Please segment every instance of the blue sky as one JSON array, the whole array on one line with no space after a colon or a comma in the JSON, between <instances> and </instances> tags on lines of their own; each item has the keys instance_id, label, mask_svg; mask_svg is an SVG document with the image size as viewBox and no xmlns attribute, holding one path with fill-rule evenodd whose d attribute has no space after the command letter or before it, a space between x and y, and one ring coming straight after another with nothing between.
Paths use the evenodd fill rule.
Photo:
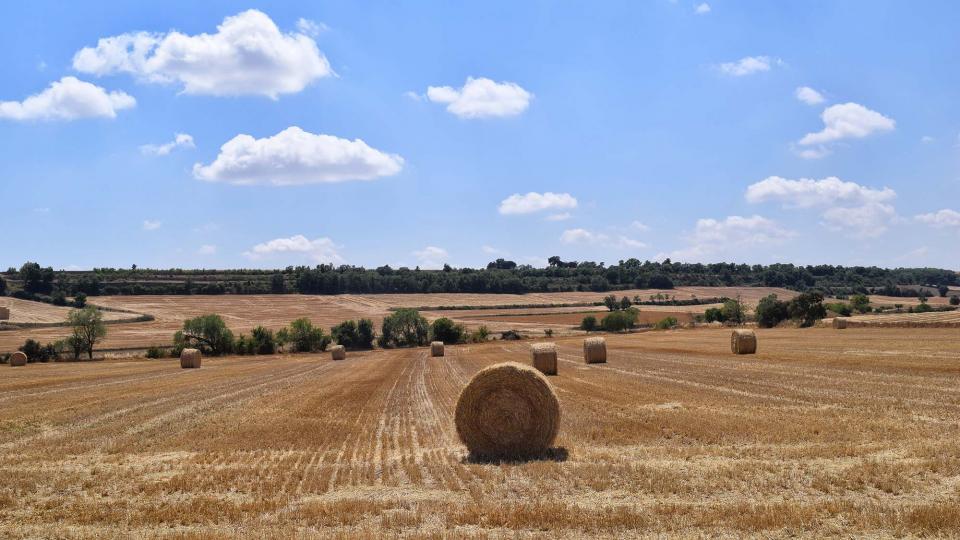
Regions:
<instances>
[{"instance_id":1,"label":"blue sky","mask_svg":"<svg viewBox=\"0 0 960 540\"><path fill-rule=\"evenodd\" d=\"M639 2L295 2L17 3L3 6L8 30L0 36L0 198L5 202L0 267L35 260L58 268L123 267L271 267L328 262L364 265L478 266L500 256L541 266L548 256L612 262L631 257L654 260L821 263L960 268L960 56L954 28L960 6L952 2L701 2L650 0Z\"/></svg>"}]
</instances>

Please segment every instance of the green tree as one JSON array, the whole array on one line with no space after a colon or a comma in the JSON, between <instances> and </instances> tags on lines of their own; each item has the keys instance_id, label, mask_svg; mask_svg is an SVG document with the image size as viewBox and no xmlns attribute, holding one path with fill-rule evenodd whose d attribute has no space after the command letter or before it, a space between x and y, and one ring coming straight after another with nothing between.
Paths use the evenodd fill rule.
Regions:
<instances>
[{"instance_id":1,"label":"green tree","mask_svg":"<svg viewBox=\"0 0 960 540\"><path fill-rule=\"evenodd\" d=\"M174 337L175 347L180 350L190 347L199 349L206 354L213 356L228 354L233 351L235 339L233 333L226 325L222 317L216 314L210 314L193 318L185 321L182 330L177 332Z\"/></svg>"},{"instance_id":2,"label":"green tree","mask_svg":"<svg viewBox=\"0 0 960 540\"><path fill-rule=\"evenodd\" d=\"M432 322L431 329L432 340L441 341L446 344L454 344L462 342L465 336L465 330L463 326L455 323L451 319L443 317Z\"/></svg>"},{"instance_id":3,"label":"green tree","mask_svg":"<svg viewBox=\"0 0 960 540\"><path fill-rule=\"evenodd\" d=\"M370 319L360 319L357 324L358 340L357 347L360 348L369 349L373 348L373 344L375 337L375 333L373 321Z\"/></svg>"},{"instance_id":4,"label":"green tree","mask_svg":"<svg viewBox=\"0 0 960 540\"><path fill-rule=\"evenodd\" d=\"M274 354L276 351L276 343L274 333L270 330L261 326L256 326L251 332L250 342L254 353L263 355Z\"/></svg>"},{"instance_id":5,"label":"green tree","mask_svg":"<svg viewBox=\"0 0 960 540\"><path fill-rule=\"evenodd\" d=\"M627 309L610 313L601 320L601 325L604 330L612 332L620 332L635 327L638 316L638 311L634 308Z\"/></svg>"},{"instance_id":6,"label":"green tree","mask_svg":"<svg viewBox=\"0 0 960 540\"><path fill-rule=\"evenodd\" d=\"M659 330L664 330L669 329L674 327L678 325L678 321L675 317L669 316L663 319L662 319L656 323L655 328Z\"/></svg>"},{"instance_id":7,"label":"green tree","mask_svg":"<svg viewBox=\"0 0 960 540\"><path fill-rule=\"evenodd\" d=\"M706 309L704 315L704 319L708 322L723 322L726 320L722 309L714 307Z\"/></svg>"},{"instance_id":8,"label":"green tree","mask_svg":"<svg viewBox=\"0 0 960 540\"><path fill-rule=\"evenodd\" d=\"M724 321L730 321L741 325L746 319L746 313L743 305L739 300L729 299L724 302L724 303L721 309Z\"/></svg>"},{"instance_id":9,"label":"green tree","mask_svg":"<svg viewBox=\"0 0 960 540\"><path fill-rule=\"evenodd\" d=\"M83 292L77 292L74 296L74 306L78 308L82 308L86 306L87 299L87 295Z\"/></svg>"},{"instance_id":10,"label":"green tree","mask_svg":"<svg viewBox=\"0 0 960 540\"><path fill-rule=\"evenodd\" d=\"M7 285L5 280L1 277L0 278L0 296L2 296L6 294L7 289Z\"/></svg>"},{"instance_id":11,"label":"green tree","mask_svg":"<svg viewBox=\"0 0 960 540\"><path fill-rule=\"evenodd\" d=\"M284 293L286 289L285 287L284 276L281 274L275 274L271 276L270 283L271 293L275 294L279 294Z\"/></svg>"},{"instance_id":12,"label":"green tree","mask_svg":"<svg viewBox=\"0 0 960 540\"><path fill-rule=\"evenodd\" d=\"M945 285L940 285L938 288L938 292L940 297L946 297L949 291L949 287Z\"/></svg>"},{"instance_id":13,"label":"green tree","mask_svg":"<svg viewBox=\"0 0 960 540\"><path fill-rule=\"evenodd\" d=\"M956 295L952 295L954 296L951 296L949 301L950 305L955 306L960 305L960 296Z\"/></svg>"},{"instance_id":14,"label":"green tree","mask_svg":"<svg viewBox=\"0 0 960 540\"><path fill-rule=\"evenodd\" d=\"M790 301L788 311L791 318L798 321L801 327L809 327L814 325L817 321L826 317L826 308L822 305L823 298L822 294L814 292L808 292L799 295Z\"/></svg>"},{"instance_id":15,"label":"green tree","mask_svg":"<svg viewBox=\"0 0 960 540\"><path fill-rule=\"evenodd\" d=\"M398 310L384 319L379 340L382 347L391 347L422 346L428 343L429 325L426 319L420 315L417 310L404 308Z\"/></svg>"},{"instance_id":16,"label":"green tree","mask_svg":"<svg viewBox=\"0 0 960 540\"><path fill-rule=\"evenodd\" d=\"M106 326L103 322L101 312L92 306L88 306L83 308L71 310L68 315L67 321L72 328L72 338L80 345L82 350L88 354L88 358L92 359L94 347L97 341L106 336Z\"/></svg>"},{"instance_id":17,"label":"green tree","mask_svg":"<svg viewBox=\"0 0 960 540\"><path fill-rule=\"evenodd\" d=\"M598 327L598 323L596 317L591 315L583 317L580 327L582 330L591 331L595 331Z\"/></svg>"},{"instance_id":18,"label":"green tree","mask_svg":"<svg viewBox=\"0 0 960 540\"><path fill-rule=\"evenodd\" d=\"M603 303L610 312L615 311L620 309L620 304L615 295L611 294L603 298Z\"/></svg>"},{"instance_id":19,"label":"green tree","mask_svg":"<svg viewBox=\"0 0 960 540\"><path fill-rule=\"evenodd\" d=\"M19 269L19 276L23 283L24 290L29 293L34 293L49 294L52 289L52 285L54 278L54 273L52 267L41 268L39 264L34 262L27 262Z\"/></svg>"},{"instance_id":20,"label":"green tree","mask_svg":"<svg viewBox=\"0 0 960 540\"><path fill-rule=\"evenodd\" d=\"M771 294L761 299L758 304L756 310L756 317L758 326L765 328L770 328L774 327L781 322L789 318L788 303L779 300L775 294Z\"/></svg>"},{"instance_id":21,"label":"green tree","mask_svg":"<svg viewBox=\"0 0 960 540\"><path fill-rule=\"evenodd\" d=\"M294 321L290 324L289 339L295 352L310 352L325 351L332 339L324 333L322 328L314 326L308 318L301 318Z\"/></svg>"},{"instance_id":22,"label":"green tree","mask_svg":"<svg viewBox=\"0 0 960 540\"><path fill-rule=\"evenodd\" d=\"M860 313L866 313L871 310L870 305L870 301L868 296L863 294L855 294L850 299L850 305L852 309Z\"/></svg>"},{"instance_id":23,"label":"green tree","mask_svg":"<svg viewBox=\"0 0 960 540\"><path fill-rule=\"evenodd\" d=\"M275 341L277 346L277 350L283 351L286 345L286 344L290 342L289 332L289 328L282 328L276 332L275 337Z\"/></svg>"},{"instance_id":24,"label":"green tree","mask_svg":"<svg viewBox=\"0 0 960 540\"><path fill-rule=\"evenodd\" d=\"M632 304L630 299L627 296L623 296L620 301L620 309L625 309L630 308Z\"/></svg>"}]
</instances>

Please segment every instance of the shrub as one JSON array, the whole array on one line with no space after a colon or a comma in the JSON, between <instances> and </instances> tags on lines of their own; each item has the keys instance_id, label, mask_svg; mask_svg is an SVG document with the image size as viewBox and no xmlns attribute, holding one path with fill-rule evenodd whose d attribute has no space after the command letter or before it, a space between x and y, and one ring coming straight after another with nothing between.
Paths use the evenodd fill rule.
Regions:
<instances>
[{"instance_id":1,"label":"shrub","mask_svg":"<svg viewBox=\"0 0 960 540\"><path fill-rule=\"evenodd\" d=\"M428 344L429 330L429 322L414 309L400 309L384 319L379 342L382 347L395 347L422 346Z\"/></svg>"},{"instance_id":2,"label":"shrub","mask_svg":"<svg viewBox=\"0 0 960 540\"><path fill-rule=\"evenodd\" d=\"M779 300L775 294L771 294L761 299L756 309L756 315L758 326L765 328L770 328L774 327L783 321L789 318L788 303Z\"/></svg>"},{"instance_id":3,"label":"shrub","mask_svg":"<svg viewBox=\"0 0 960 540\"><path fill-rule=\"evenodd\" d=\"M852 312L850 305L842 302L835 303L831 303L824 306L829 310L843 317L847 317L851 316Z\"/></svg>"},{"instance_id":4,"label":"shrub","mask_svg":"<svg viewBox=\"0 0 960 540\"><path fill-rule=\"evenodd\" d=\"M929 304L922 300L919 305L913 308L913 313L926 313L934 310Z\"/></svg>"},{"instance_id":5,"label":"shrub","mask_svg":"<svg viewBox=\"0 0 960 540\"><path fill-rule=\"evenodd\" d=\"M638 311L633 308L613 312L603 318L600 324L604 330L612 332L620 332L635 327L638 316Z\"/></svg>"},{"instance_id":6,"label":"shrub","mask_svg":"<svg viewBox=\"0 0 960 540\"><path fill-rule=\"evenodd\" d=\"M649 279L647 283L648 288L655 289L673 289L674 285L673 281L668 277L662 274L653 274Z\"/></svg>"},{"instance_id":7,"label":"shrub","mask_svg":"<svg viewBox=\"0 0 960 540\"><path fill-rule=\"evenodd\" d=\"M611 294L603 298L603 303L609 311L615 311L620 309L620 304L615 295Z\"/></svg>"},{"instance_id":8,"label":"shrub","mask_svg":"<svg viewBox=\"0 0 960 540\"><path fill-rule=\"evenodd\" d=\"M433 341L441 341L445 344L455 344L464 341L465 329L462 325L454 323L450 318L437 318L431 325L431 333Z\"/></svg>"},{"instance_id":9,"label":"shrub","mask_svg":"<svg viewBox=\"0 0 960 540\"><path fill-rule=\"evenodd\" d=\"M949 291L949 287L945 285L940 285L938 288L938 292L940 297L946 297Z\"/></svg>"},{"instance_id":10,"label":"shrub","mask_svg":"<svg viewBox=\"0 0 960 540\"><path fill-rule=\"evenodd\" d=\"M490 334L489 330L485 325L481 325L478 329L474 331L470 334L469 341L472 343L479 343L486 342L488 339Z\"/></svg>"},{"instance_id":11,"label":"shrub","mask_svg":"<svg viewBox=\"0 0 960 540\"><path fill-rule=\"evenodd\" d=\"M818 320L823 319L826 315L826 308L822 305L823 298L822 294L814 292L809 292L800 294L789 302L788 309L789 314L792 319L798 320L801 327L808 327L813 325Z\"/></svg>"},{"instance_id":12,"label":"shrub","mask_svg":"<svg viewBox=\"0 0 960 540\"><path fill-rule=\"evenodd\" d=\"M669 329L674 327L678 325L678 321L675 317L669 316L663 319L662 319L656 323L655 328L661 330Z\"/></svg>"},{"instance_id":13,"label":"shrub","mask_svg":"<svg viewBox=\"0 0 960 540\"><path fill-rule=\"evenodd\" d=\"M64 346L63 342L59 341L55 343L49 343L45 346L34 340L28 339L18 350L24 353L27 357L28 362L45 362L53 360L59 360Z\"/></svg>"},{"instance_id":14,"label":"shrub","mask_svg":"<svg viewBox=\"0 0 960 540\"><path fill-rule=\"evenodd\" d=\"M580 327L583 330L590 331L594 331L598 329L598 323L596 317L591 315L583 317Z\"/></svg>"},{"instance_id":15,"label":"shrub","mask_svg":"<svg viewBox=\"0 0 960 540\"><path fill-rule=\"evenodd\" d=\"M708 308L704 314L704 318L706 322L724 322L725 320L722 309L718 308Z\"/></svg>"},{"instance_id":16,"label":"shrub","mask_svg":"<svg viewBox=\"0 0 960 540\"><path fill-rule=\"evenodd\" d=\"M509 330L501 332L501 340L521 340L522 336L515 330Z\"/></svg>"},{"instance_id":17,"label":"shrub","mask_svg":"<svg viewBox=\"0 0 960 540\"><path fill-rule=\"evenodd\" d=\"M234 335L227 327L222 317L216 314L210 314L196 317L185 321L182 330L177 332L174 337L175 348L178 352L185 348L198 348L202 353L214 356L228 354L233 351L235 343Z\"/></svg>"},{"instance_id":18,"label":"shrub","mask_svg":"<svg viewBox=\"0 0 960 540\"><path fill-rule=\"evenodd\" d=\"M58 306L66 306L67 302L65 293L62 290L58 289L51 294L51 304Z\"/></svg>"},{"instance_id":19,"label":"shrub","mask_svg":"<svg viewBox=\"0 0 960 540\"><path fill-rule=\"evenodd\" d=\"M867 313L871 310L869 297L863 294L856 294L850 298L850 305L852 309L860 313Z\"/></svg>"},{"instance_id":20,"label":"shrub","mask_svg":"<svg viewBox=\"0 0 960 540\"><path fill-rule=\"evenodd\" d=\"M146 352L146 358L151 359L158 359L163 357L163 349L157 346L150 346Z\"/></svg>"},{"instance_id":21,"label":"shrub","mask_svg":"<svg viewBox=\"0 0 960 540\"><path fill-rule=\"evenodd\" d=\"M742 303L738 300L729 299L725 301L721 310L723 317L723 321L730 321L741 325L746 319L746 314Z\"/></svg>"},{"instance_id":22,"label":"shrub","mask_svg":"<svg viewBox=\"0 0 960 540\"><path fill-rule=\"evenodd\" d=\"M362 348L369 349L373 348L373 344L375 337L374 325L372 319L359 319L357 326L358 336L359 341L358 342L357 347Z\"/></svg>"},{"instance_id":23,"label":"shrub","mask_svg":"<svg viewBox=\"0 0 960 540\"><path fill-rule=\"evenodd\" d=\"M955 306L960 305L960 296L956 295L954 295L950 297L949 304L953 306Z\"/></svg>"},{"instance_id":24,"label":"shrub","mask_svg":"<svg viewBox=\"0 0 960 540\"><path fill-rule=\"evenodd\" d=\"M545 329L544 332L545 336L549 338L553 336L554 332L553 329Z\"/></svg>"},{"instance_id":25,"label":"shrub","mask_svg":"<svg viewBox=\"0 0 960 540\"><path fill-rule=\"evenodd\" d=\"M263 355L274 354L276 351L276 342L272 331L261 326L258 326L251 331L250 343L252 354L259 354Z\"/></svg>"},{"instance_id":26,"label":"shrub","mask_svg":"<svg viewBox=\"0 0 960 540\"><path fill-rule=\"evenodd\" d=\"M291 322L289 333L289 339L295 352L309 352L324 351L331 342L330 336L325 335L322 329L318 327L314 327L311 321L306 318L301 318Z\"/></svg>"}]
</instances>

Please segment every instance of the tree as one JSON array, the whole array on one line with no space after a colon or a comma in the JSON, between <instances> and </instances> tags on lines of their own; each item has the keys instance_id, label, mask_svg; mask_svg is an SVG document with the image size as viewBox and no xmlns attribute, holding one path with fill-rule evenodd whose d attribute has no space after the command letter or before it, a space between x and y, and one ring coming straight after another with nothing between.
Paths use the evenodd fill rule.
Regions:
<instances>
[{"instance_id":1,"label":"tree","mask_svg":"<svg viewBox=\"0 0 960 540\"><path fill-rule=\"evenodd\" d=\"M203 352L212 356L227 354L233 351L235 338L232 331L228 329L222 317L216 314L208 314L184 321L182 330L177 332L174 337L175 347L181 350L188 347L198 348Z\"/></svg>"},{"instance_id":2,"label":"tree","mask_svg":"<svg viewBox=\"0 0 960 540\"><path fill-rule=\"evenodd\" d=\"M770 328L774 327L781 322L789 318L788 302L778 300L776 294L771 294L761 299L758 304L756 310L756 317L758 326L765 328Z\"/></svg>"},{"instance_id":3,"label":"tree","mask_svg":"<svg viewBox=\"0 0 960 540\"><path fill-rule=\"evenodd\" d=\"M54 273L52 267L41 268L39 264L34 262L28 262L21 266L19 273L20 278L24 283L23 287L26 292L34 294L49 294L52 289L52 284L54 277Z\"/></svg>"},{"instance_id":4,"label":"tree","mask_svg":"<svg viewBox=\"0 0 960 540\"><path fill-rule=\"evenodd\" d=\"M381 333L379 340L382 347L391 347L422 346L427 344L429 332L429 325L426 319L420 315L418 311L413 309L403 308L384 318Z\"/></svg>"},{"instance_id":5,"label":"tree","mask_svg":"<svg viewBox=\"0 0 960 540\"><path fill-rule=\"evenodd\" d=\"M952 296L951 296L949 301L950 305L955 306L960 305L960 296L954 295Z\"/></svg>"},{"instance_id":6,"label":"tree","mask_svg":"<svg viewBox=\"0 0 960 540\"><path fill-rule=\"evenodd\" d=\"M455 344L463 341L465 334L465 328L461 325L455 323L449 318L442 317L435 320L431 326L431 330L432 340L441 341L446 344Z\"/></svg>"},{"instance_id":7,"label":"tree","mask_svg":"<svg viewBox=\"0 0 960 540\"><path fill-rule=\"evenodd\" d=\"M620 332L635 327L638 316L638 311L634 308L627 308L629 309L613 312L603 318L600 324L604 330L612 332Z\"/></svg>"},{"instance_id":8,"label":"tree","mask_svg":"<svg viewBox=\"0 0 960 540\"><path fill-rule=\"evenodd\" d=\"M938 288L938 292L940 297L946 297L949 291L949 287L945 285L940 285Z\"/></svg>"},{"instance_id":9,"label":"tree","mask_svg":"<svg viewBox=\"0 0 960 540\"><path fill-rule=\"evenodd\" d=\"M620 309L625 309L630 308L632 304L630 299L626 296L623 296L620 301Z\"/></svg>"},{"instance_id":10,"label":"tree","mask_svg":"<svg viewBox=\"0 0 960 540\"><path fill-rule=\"evenodd\" d=\"M615 311L620 309L620 304L615 295L611 294L603 298L603 303L609 311Z\"/></svg>"},{"instance_id":11,"label":"tree","mask_svg":"<svg viewBox=\"0 0 960 540\"><path fill-rule=\"evenodd\" d=\"M6 294L7 287L6 282L1 276L0 279L0 296L2 296Z\"/></svg>"},{"instance_id":12,"label":"tree","mask_svg":"<svg viewBox=\"0 0 960 540\"><path fill-rule=\"evenodd\" d=\"M288 328L282 328L276 332L275 337L275 342L278 350L282 352L286 344L290 342L289 333Z\"/></svg>"},{"instance_id":13,"label":"tree","mask_svg":"<svg viewBox=\"0 0 960 540\"><path fill-rule=\"evenodd\" d=\"M281 294L285 292L285 285L284 276L281 274L275 274L271 276L270 285L271 293L276 294Z\"/></svg>"},{"instance_id":14,"label":"tree","mask_svg":"<svg viewBox=\"0 0 960 540\"><path fill-rule=\"evenodd\" d=\"M742 303L738 300L728 299L724 303L721 309L724 321L730 321L741 325L746 319L746 314Z\"/></svg>"},{"instance_id":15,"label":"tree","mask_svg":"<svg viewBox=\"0 0 960 540\"><path fill-rule=\"evenodd\" d=\"M868 296L863 294L855 294L850 299L850 307L854 310L860 313L866 313L870 311L870 301Z\"/></svg>"},{"instance_id":16,"label":"tree","mask_svg":"<svg viewBox=\"0 0 960 540\"><path fill-rule=\"evenodd\" d=\"M72 335L73 343L79 345L82 351L84 351L88 354L88 358L92 359L94 347L97 341L106 336L106 326L103 322L101 312L92 306L88 306L81 309L74 309L69 312L67 320L72 329Z\"/></svg>"},{"instance_id":17,"label":"tree","mask_svg":"<svg viewBox=\"0 0 960 540\"><path fill-rule=\"evenodd\" d=\"M83 292L77 292L74 296L74 306L78 308L82 308L86 306L87 299L87 295Z\"/></svg>"},{"instance_id":18,"label":"tree","mask_svg":"<svg viewBox=\"0 0 960 540\"><path fill-rule=\"evenodd\" d=\"M581 323L580 328L589 332L594 331L598 328L598 323L596 317L589 315L583 318Z\"/></svg>"},{"instance_id":19,"label":"tree","mask_svg":"<svg viewBox=\"0 0 960 540\"><path fill-rule=\"evenodd\" d=\"M337 344L342 345L347 348L354 348L359 340L357 324L354 320L347 320L331 328L331 337Z\"/></svg>"},{"instance_id":20,"label":"tree","mask_svg":"<svg viewBox=\"0 0 960 540\"><path fill-rule=\"evenodd\" d=\"M667 276L662 274L653 274L649 279L647 283L649 288L656 289L673 289L674 285L673 281Z\"/></svg>"},{"instance_id":21,"label":"tree","mask_svg":"<svg viewBox=\"0 0 960 540\"><path fill-rule=\"evenodd\" d=\"M274 334L271 330L267 329L262 326L258 326L252 330L250 340L254 354L274 354L276 351L276 344Z\"/></svg>"},{"instance_id":22,"label":"tree","mask_svg":"<svg viewBox=\"0 0 960 540\"><path fill-rule=\"evenodd\" d=\"M822 305L823 298L822 294L814 292L803 293L791 300L788 306L788 311L791 318L799 321L800 327L809 327L816 323L816 321L826 317L826 308Z\"/></svg>"},{"instance_id":23,"label":"tree","mask_svg":"<svg viewBox=\"0 0 960 540\"><path fill-rule=\"evenodd\" d=\"M704 315L704 319L708 322L722 322L726 321L722 308L706 308Z\"/></svg>"},{"instance_id":24,"label":"tree","mask_svg":"<svg viewBox=\"0 0 960 540\"><path fill-rule=\"evenodd\" d=\"M357 347L368 349L372 349L375 337L375 333L373 321L370 319L360 319L357 324L358 340Z\"/></svg>"},{"instance_id":25,"label":"tree","mask_svg":"<svg viewBox=\"0 0 960 540\"><path fill-rule=\"evenodd\" d=\"M314 326L308 318L301 318L294 321L290 324L289 339L293 346L294 351L299 352L308 352L325 351L331 340L330 336L325 335L322 328Z\"/></svg>"}]
</instances>

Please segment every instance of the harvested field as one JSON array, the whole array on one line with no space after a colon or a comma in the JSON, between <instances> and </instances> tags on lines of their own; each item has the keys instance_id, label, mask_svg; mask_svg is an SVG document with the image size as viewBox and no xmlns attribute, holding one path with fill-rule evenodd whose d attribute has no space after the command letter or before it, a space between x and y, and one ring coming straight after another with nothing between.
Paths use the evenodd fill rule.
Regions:
<instances>
[{"instance_id":1,"label":"harvested field","mask_svg":"<svg viewBox=\"0 0 960 540\"><path fill-rule=\"evenodd\" d=\"M907 307L916 306L920 304L919 298L913 297L896 297L876 295L870 295L869 298L872 305L877 306L893 307L898 304ZM946 297L935 296L927 297L926 303L932 306L945 306L949 305L949 295Z\"/></svg>"},{"instance_id":2,"label":"harvested field","mask_svg":"<svg viewBox=\"0 0 960 540\"><path fill-rule=\"evenodd\" d=\"M848 327L960 327L960 310L939 312L883 314L877 315L861 315L844 318ZM824 321L826 325L832 321Z\"/></svg>"},{"instance_id":3,"label":"harvested field","mask_svg":"<svg viewBox=\"0 0 960 540\"><path fill-rule=\"evenodd\" d=\"M526 323L548 327L557 325L566 327L579 325L584 317L591 315L599 321L611 312L605 310L601 311L570 313L530 313L515 315L478 315L462 317L461 320L470 323L487 321L495 323ZM638 324L645 325L652 325L667 317L675 317L680 324L693 322L693 314L688 311L646 311L642 305L638 317Z\"/></svg>"},{"instance_id":4,"label":"harvested field","mask_svg":"<svg viewBox=\"0 0 960 540\"><path fill-rule=\"evenodd\" d=\"M204 359L203 370L181 370L177 361L114 360L81 364L44 364L9 370L0 381L0 445L5 450L0 470L0 537L196 538L381 537L683 537L760 535L770 537L954 536L960 528L960 340L951 329L813 329L757 330L762 347L750 358L729 354L730 329L704 329L607 336L608 364L583 365L581 339L558 339L560 375L550 378L562 406L560 435L546 459L504 465L469 461L456 435L452 416L459 391L480 368L503 361L530 362L528 341L447 347L446 356L431 359L427 348L353 353L339 363L322 354Z\"/></svg>"},{"instance_id":5,"label":"harvested field","mask_svg":"<svg viewBox=\"0 0 960 540\"><path fill-rule=\"evenodd\" d=\"M10 309L10 318L2 322L14 325L21 324L55 324L65 322L67 315L72 308L39 302L18 299L11 297L0 296L0 307L6 307ZM103 311L103 317L104 321L116 321L137 318L137 314L108 311Z\"/></svg>"}]
</instances>

